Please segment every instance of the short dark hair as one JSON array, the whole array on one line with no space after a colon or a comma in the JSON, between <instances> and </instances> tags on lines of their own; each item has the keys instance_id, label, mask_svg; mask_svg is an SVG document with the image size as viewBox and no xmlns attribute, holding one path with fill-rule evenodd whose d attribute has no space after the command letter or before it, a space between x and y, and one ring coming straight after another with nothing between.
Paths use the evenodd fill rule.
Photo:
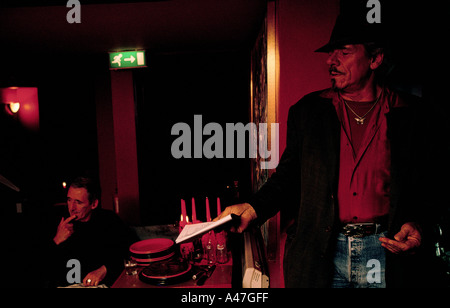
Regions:
<instances>
[{"instance_id":1,"label":"short dark hair","mask_svg":"<svg viewBox=\"0 0 450 308\"><path fill-rule=\"evenodd\" d=\"M77 176L72 182L70 186L70 187L79 188L85 188L87 191L88 195L88 199L90 203L94 202L96 200L100 200L101 193L101 189L99 181L91 177L85 176Z\"/></svg>"}]
</instances>

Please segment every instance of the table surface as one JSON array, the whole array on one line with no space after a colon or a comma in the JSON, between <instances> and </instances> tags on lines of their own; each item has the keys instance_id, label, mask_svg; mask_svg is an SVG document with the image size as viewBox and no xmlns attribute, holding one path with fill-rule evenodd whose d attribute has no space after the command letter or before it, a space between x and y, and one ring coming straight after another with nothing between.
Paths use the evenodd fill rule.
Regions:
<instances>
[{"instance_id":1,"label":"table surface","mask_svg":"<svg viewBox=\"0 0 450 308\"><path fill-rule=\"evenodd\" d=\"M228 262L223 264L216 264L216 268L211 276L205 282L203 286L197 286L196 281L192 279L188 279L187 281L181 283L165 286L160 286L154 285L144 282L139 279L139 273L135 275L126 275L125 269L111 287L114 288L201 288L232 288L232 274L233 268L232 255L231 251L228 251ZM158 225L154 226L136 227L135 230L141 240L152 238L168 238L174 240L178 235L179 231L177 225ZM206 260L202 260L198 265L206 265ZM138 272L142 271L144 267L138 267ZM192 272L192 276L195 272L195 266Z\"/></svg>"},{"instance_id":2,"label":"table surface","mask_svg":"<svg viewBox=\"0 0 450 308\"><path fill-rule=\"evenodd\" d=\"M135 275L127 275L124 270L118 278L111 287L114 288L232 288L232 262L230 259L227 263L223 264L216 264L216 268L211 276L205 282L203 286L197 286L196 281L191 278L184 282L176 284L164 286L153 285L142 281L139 278L139 273ZM139 267L139 271L140 271L146 267Z\"/></svg>"}]
</instances>

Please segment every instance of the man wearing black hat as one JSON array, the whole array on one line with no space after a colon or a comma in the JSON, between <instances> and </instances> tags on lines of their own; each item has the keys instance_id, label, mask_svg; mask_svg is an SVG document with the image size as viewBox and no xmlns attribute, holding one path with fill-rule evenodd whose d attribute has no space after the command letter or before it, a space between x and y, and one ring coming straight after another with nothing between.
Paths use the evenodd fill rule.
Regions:
<instances>
[{"instance_id":1,"label":"man wearing black hat","mask_svg":"<svg viewBox=\"0 0 450 308\"><path fill-rule=\"evenodd\" d=\"M433 141L437 133L427 120L426 110L418 98L407 95L401 95L384 86L379 71L385 71L385 52L378 25L368 23L365 15L341 14L338 18L328 44L316 50L330 54L327 60L332 88L308 94L289 109L286 147L276 171L255 196L247 203L229 207L222 213L223 217L231 212L241 216L241 224L237 231L243 231L251 221L263 222L281 210L294 212L295 222L288 230L284 261L285 283L286 287L361 287L432 286L434 281L424 274L432 272L432 265L426 257L429 229L432 225L431 216L438 204L436 195L426 194L438 178L432 172L438 170L438 144Z\"/></svg>"}]
</instances>

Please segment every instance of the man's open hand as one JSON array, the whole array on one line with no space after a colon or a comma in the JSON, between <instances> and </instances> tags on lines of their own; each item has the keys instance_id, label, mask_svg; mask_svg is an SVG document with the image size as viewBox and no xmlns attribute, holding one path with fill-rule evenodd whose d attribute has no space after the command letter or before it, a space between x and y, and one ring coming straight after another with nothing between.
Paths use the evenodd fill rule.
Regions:
<instances>
[{"instance_id":1,"label":"man's open hand","mask_svg":"<svg viewBox=\"0 0 450 308\"><path fill-rule=\"evenodd\" d=\"M401 229L394 237L394 239L390 239L385 237L378 239L382 242L382 246L384 247L393 253L397 254L404 253L414 253L417 248L421 245L422 237L421 232L419 226L414 223L405 223L401 228Z\"/></svg>"}]
</instances>

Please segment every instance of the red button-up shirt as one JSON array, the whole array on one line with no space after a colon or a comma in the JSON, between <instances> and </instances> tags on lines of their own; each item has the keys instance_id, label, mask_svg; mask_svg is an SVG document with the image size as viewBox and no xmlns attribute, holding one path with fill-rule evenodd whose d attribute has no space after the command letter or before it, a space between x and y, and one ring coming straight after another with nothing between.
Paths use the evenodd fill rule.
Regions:
<instances>
[{"instance_id":1,"label":"red button-up shirt","mask_svg":"<svg viewBox=\"0 0 450 308\"><path fill-rule=\"evenodd\" d=\"M370 112L362 125L356 123L355 116L346 106L340 95L335 95L333 101L341 124L340 145L340 164L338 190L339 217L342 223L357 222L372 222L377 218L388 214L389 208L390 176L390 148L387 136L387 126L386 115L392 106L397 105L397 100L392 98L389 90L384 89L377 104ZM359 115L364 115L371 106L367 104L358 106L354 104L349 106Z\"/></svg>"}]
</instances>

